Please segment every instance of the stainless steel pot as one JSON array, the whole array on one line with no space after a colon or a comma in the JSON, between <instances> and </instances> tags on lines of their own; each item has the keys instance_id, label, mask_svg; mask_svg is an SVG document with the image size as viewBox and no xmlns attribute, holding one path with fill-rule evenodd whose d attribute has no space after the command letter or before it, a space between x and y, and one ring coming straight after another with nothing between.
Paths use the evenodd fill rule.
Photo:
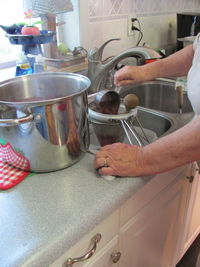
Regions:
<instances>
[{"instance_id":1,"label":"stainless steel pot","mask_svg":"<svg viewBox=\"0 0 200 267\"><path fill-rule=\"evenodd\" d=\"M16 167L22 169L37 172L46 172L58 170L69 166L75 163L83 156L89 145L89 128L87 116L88 109L87 90L90 85L90 80L86 77L78 74L68 73L52 73L41 73L18 77L0 83L0 150L3 160Z\"/></svg>"}]
</instances>

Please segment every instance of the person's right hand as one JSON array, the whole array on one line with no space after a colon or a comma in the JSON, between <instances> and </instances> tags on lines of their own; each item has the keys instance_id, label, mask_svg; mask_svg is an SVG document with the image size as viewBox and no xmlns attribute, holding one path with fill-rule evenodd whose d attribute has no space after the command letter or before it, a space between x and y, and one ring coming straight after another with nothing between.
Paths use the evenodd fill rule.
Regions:
<instances>
[{"instance_id":1,"label":"person's right hand","mask_svg":"<svg viewBox=\"0 0 200 267\"><path fill-rule=\"evenodd\" d=\"M107 145L101 148L101 150L96 153L94 163L94 167L98 172L101 175L128 176L139 176L143 175L143 171L145 166L143 164L143 148L139 146L120 143L113 143L115 144Z\"/></svg>"},{"instance_id":2,"label":"person's right hand","mask_svg":"<svg viewBox=\"0 0 200 267\"><path fill-rule=\"evenodd\" d=\"M117 87L123 86L127 85L140 83L146 80L145 73L143 69L143 66L125 66L116 72L114 76L114 82Z\"/></svg>"}]
</instances>

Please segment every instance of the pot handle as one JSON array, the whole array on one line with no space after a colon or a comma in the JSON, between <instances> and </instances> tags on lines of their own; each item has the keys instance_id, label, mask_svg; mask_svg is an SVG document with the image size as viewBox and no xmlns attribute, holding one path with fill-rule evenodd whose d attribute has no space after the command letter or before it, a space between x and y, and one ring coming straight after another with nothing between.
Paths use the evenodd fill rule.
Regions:
<instances>
[{"instance_id":1,"label":"pot handle","mask_svg":"<svg viewBox=\"0 0 200 267\"><path fill-rule=\"evenodd\" d=\"M0 127L11 126L16 126L21 124L30 122L34 120L34 116L33 114L29 114L29 115L19 118L15 119L0 119Z\"/></svg>"}]
</instances>

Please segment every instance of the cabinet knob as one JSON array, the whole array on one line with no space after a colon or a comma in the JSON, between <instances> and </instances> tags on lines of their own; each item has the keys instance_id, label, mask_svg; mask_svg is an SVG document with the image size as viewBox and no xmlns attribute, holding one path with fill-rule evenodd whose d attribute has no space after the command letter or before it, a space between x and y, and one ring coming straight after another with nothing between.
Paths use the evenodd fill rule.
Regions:
<instances>
[{"instance_id":1,"label":"cabinet knob","mask_svg":"<svg viewBox=\"0 0 200 267\"><path fill-rule=\"evenodd\" d=\"M197 170L200 175L200 168L196 168L196 172Z\"/></svg>"},{"instance_id":2,"label":"cabinet knob","mask_svg":"<svg viewBox=\"0 0 200 267\"><path fill-rule=\"evenodd\" d=\"M187 176L187 178L189 181L189 183L192 183L194 179L194 176L192 174L191 176Z\"/></svg>"},{"instance_id":3,"label":"cabinet knob","mask_svg":"<svg viewBox=\"0 0 200 267\"><path fill-rule=\"evenodd\" d=\"M98 243L99 243L101 239L101 235L102 234L98 233L91 239L91 249L88 251L82 256L75 258L69 258L67 259L65 267L72 267L74 263L84 261L92 257L96 250L97 244Z\"/></svg>"},{"instance_id":4,"label":"cabinet knob","mask_svg":"<svg viewBox=\"0 0 200 267\"><path fill-rule=\"evenodd\" d=\"M120 259L121 255L121 252L114 252L111 254L111 258L113 263L117 263Z\"/></svg>"}]
</instances>

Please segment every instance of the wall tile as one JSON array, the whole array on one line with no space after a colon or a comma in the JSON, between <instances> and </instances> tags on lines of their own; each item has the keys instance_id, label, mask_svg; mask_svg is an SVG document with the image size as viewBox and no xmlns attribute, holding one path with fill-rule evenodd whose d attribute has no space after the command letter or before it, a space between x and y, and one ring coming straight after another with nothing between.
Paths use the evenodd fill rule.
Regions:
<instances>
[{"instance_id":1,"label":"wall tile","mask_svg":"<svg viewBox=\"0 0 200 267\"><path fill-rule=\"evenodd\" d=\"M94 17L92 18L96 17L103 16L103 1L95 0L89 0L89 17Z\"/></svg>"},{"instance_id":2,"label":"wall tile","mask_svg":"<svg viewBox=\"0 0 200 267\"><path fill-rule=\"evenodd\" d=\"M171 0L89 0L89 20L94 22L95 21L106 21L119 18L122 14L123 16L133 12L139 15L157 15L162 14L182 12L195 10L200 12L200 0L175 0L177 1Z\"/></svg>"},{"instance_id":3,"label":"wall tile","mask_svg":"<svg viewBox=\"0 0 200 267\"><path fill-rule=\"evenodd\" d=\"M129 12L128 10L129 4L128 6L128 1L126 0L104 0L103 2L104 6L103 11L104 9L104 16L111 15L127 14Z\"/></svg>"}]
</instances>

